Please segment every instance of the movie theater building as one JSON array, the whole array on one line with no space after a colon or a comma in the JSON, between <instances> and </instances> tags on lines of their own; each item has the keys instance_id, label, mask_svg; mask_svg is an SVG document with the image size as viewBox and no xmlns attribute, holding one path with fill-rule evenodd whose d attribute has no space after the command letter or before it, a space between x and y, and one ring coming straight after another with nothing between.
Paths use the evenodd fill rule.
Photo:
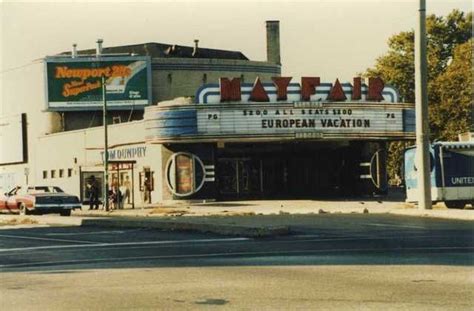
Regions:
<instances>
[{"instance_id":1,"label":"movie theater building","mask_svg":"<svg viewBox=\"0 0 474 311\"><path fill-rule=\"evenodd\" d=\"M238 78L221 78L219 83L202 85L197 91L195 99L183 98L162 102L145 108L144 120L108 125L110 182L130 183L129 204L155 203L172 200L231 200L235 199L318 198L332 196L369 195L386 192L387 184L385 151L388 140L414 139L414 108L412 104L399 103L398 93L379 79L369 79L367 85L359 77L348 83L322 83L319 78L294 79L283 77L275 77L269 81L257 79L254 83L241 83ZM102 182L104 175L103 127L96 127L47 135L39 137L36 151L39 170L37 178L43 183L54 183L87 198L85 184L92 174ZM64 178L69 174L67 167L77 172L77 178ZM60 152L50 152L58 146L68 146ZM146 193L145 179L150 182L150 192Z\"/></svg>"},{"instance_id":2,"label":"movie theater building","mask_svg":"<svg viewBox=\"0 0 474 311\"><path fill-rule=\"evenodd\" d=\"M349 82L322 81L317 77L290 78L280 76L279 32L277 21L269 21L267 25L267 62L250 61L241 52L206 49L199 47L182 47L155 43L102 49L100 41L95 56L88 50L46 58L44 68L43 93L32 95L27 105L13 105L9 111L16 112L15 116L2 118L1 146L15 144L14 152L0 152L0 188L6 192L9 187L20 184L55 185L88 201L86 183L92 175L101 182L105 181L102 75L106 80L105 100L107 104L109 183L127 187L130 206L173 200L208 200L306 198L383 193L387 190L386 157L386 142L414 138L414 105L400 102L397 91L375 78L365 81L359 78Z\"/></svg>"},{"instance_id":3,"label":"movie theater building","mask_svg":"<svg viewBox=\"0 0 474 311\"><path fill-rule=\"evenodd\" d=\"M144 128L146 143L150 146L161 146L161 159L155 159L161 170L163 200L178 199L211 199L222 200L235 199L316 198L329 196L368 195L387 192L386 143L392 140L414 139L414 104L400 103L397 91L386 85L378 78L370 78L367 85L359 77L350 83L322 83L318 77L305 77L298 80L287 77L275 77L269 80L257 78L253 84L243 83L237 78L221 78L220 83L204 85L198 90L193 103L178 100L166 102L145 108Z\"/></svg>"}]
</instances>

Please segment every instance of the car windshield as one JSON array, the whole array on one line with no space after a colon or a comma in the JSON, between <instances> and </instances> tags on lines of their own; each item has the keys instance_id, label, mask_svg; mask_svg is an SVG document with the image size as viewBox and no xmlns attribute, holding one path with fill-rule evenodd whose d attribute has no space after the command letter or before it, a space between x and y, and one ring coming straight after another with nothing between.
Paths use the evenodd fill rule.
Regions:
<instances>
[{"instance_id":1,"label":"car windshield","mask_svg":"<svg viewBox=\"0 0 474 311\"><path fill-rule=\"evenodd\" d=\"M19 186L18 186L14 188L8 192L9 197L10 196L15 195L20 191L21 187Z\"/></svg>"},{"instance_id":2,"label":"car windshield","mask_svg":"<svg viewBox=\"0 0 474 311\"><path fill-rule=\"evenodd\" d=\"M32 194L35 193L61 193L65 192L60 188L55 186L36 186L34 187L29 187L28 192Z\"/></svg>"}]
</instances>

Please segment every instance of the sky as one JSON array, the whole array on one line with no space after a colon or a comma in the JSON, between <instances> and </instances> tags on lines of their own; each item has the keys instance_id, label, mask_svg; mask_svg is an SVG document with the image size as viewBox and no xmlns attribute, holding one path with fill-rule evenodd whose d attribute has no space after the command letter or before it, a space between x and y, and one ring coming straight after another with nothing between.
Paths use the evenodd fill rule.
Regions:
<instances>
[{"instance_id":1,"label":"sky","mask_svg":"<svg viewBox=\"0 0 474 311\"><path fill-rule=\"evenodd\" d=\"M43 57L71 50L72 43L78 43L78 49L95 48L97 38L104 38L104 46L112 46L151 42L157 42L182 45L193 45L193 39L199 39L202 47L242 51L251 60L264 61L266 57L266 45L265 20L280 20L280 34L282 69L282 75L295 77L308 76L320 76L322 81L333 82L337 77L342 81L351 81L353 76L374 65L376 59L387 50L387 41L390 36L401 31L414 29L417 19L418 0L363 0L285 1L281 0L251 1L144 1L125 2L117 1L96 1L10 2L0 0L0 89L2 101L10 98L15 89L11 87L10 81L24 79L30 66L39 66ZM427 0L427 14L445 15L455 8L467 12L472 10L471 0Z\"/></svg>"}]
</instances>

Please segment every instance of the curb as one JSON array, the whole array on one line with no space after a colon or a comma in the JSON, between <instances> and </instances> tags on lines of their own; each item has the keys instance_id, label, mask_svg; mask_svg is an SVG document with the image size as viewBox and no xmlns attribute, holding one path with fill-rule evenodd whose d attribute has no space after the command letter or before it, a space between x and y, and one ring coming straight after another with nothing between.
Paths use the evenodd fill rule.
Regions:
<instances>
[{"instance_id":1,"label":"curb","mask_svg":"<svg viewBox=\"0 0 474 311\"><path fill-rule=\"evenodd\" d=\"M76 217L52 216L48 215L38 216L29 215L31 216L9 215L0 215L0 221L10 221L15 219L20 221L31 221L32 224L50 225L59 226L80 226L83 219Z\"/></svg>"},{"instance_id":2,"label":"curb","mask_svg":"<svg viewBox=\"0 0 474 311\"><path fill-rule=\"evenodd\" d=\"M170 231L198 232L205 233L212 233L229 236L235 236L257 238L269 237L287 235L290 233L289 227L285 226L263 227L240 226L225 224L212 224L204 223L182 222L155 220L129 219L83 219L81 226L89 227L94 226L121 228L147 228Z\"/></svg>"},{"instance_id":3,"label":"curb","mask_svg":"<svg viewBox=\"0 0 474 311\"><path fill-rule=\"evenodd\" d=\"M406 209L402 209L398 210L393 210L389 211L389 214L405 216L418 217L425 217L434 218L455 220L470 221L474 221L474 212L471 208L471 210L428 210Z\"/></svg>"}]
</instances>

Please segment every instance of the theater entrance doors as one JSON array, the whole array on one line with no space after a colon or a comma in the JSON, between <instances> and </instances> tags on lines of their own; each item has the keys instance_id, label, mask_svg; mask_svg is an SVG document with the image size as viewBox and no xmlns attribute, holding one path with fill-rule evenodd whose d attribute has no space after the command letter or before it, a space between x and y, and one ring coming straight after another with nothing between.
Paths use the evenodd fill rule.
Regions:
<instances>
[{"instance_id":1,"label":"theater entrance doors","mask_svg":"<svg viewBox=\"0 0 474 311\"><path fill-rule=\"evenodd\" d=\"M360 144L309 144L259 144L247 145L241 144L227 147L217 153L215 176L216 176L216 187L219 200L238 199L303 199L330 197L350 196L360 191L360 166L361 158Z\"/></svg>"},{"instance_id":2,"label":"theater entrance doors","mask_svg":"<svg viewBox=\"0 0 474 311\"><path fill-rule=\"evenodd\" d=\"M246 158L222 158L218 160L219 184L219 190L221 198L252 198L259 197L262 192L262 171L261 160Z\"/></svg>"}]
</instances>

